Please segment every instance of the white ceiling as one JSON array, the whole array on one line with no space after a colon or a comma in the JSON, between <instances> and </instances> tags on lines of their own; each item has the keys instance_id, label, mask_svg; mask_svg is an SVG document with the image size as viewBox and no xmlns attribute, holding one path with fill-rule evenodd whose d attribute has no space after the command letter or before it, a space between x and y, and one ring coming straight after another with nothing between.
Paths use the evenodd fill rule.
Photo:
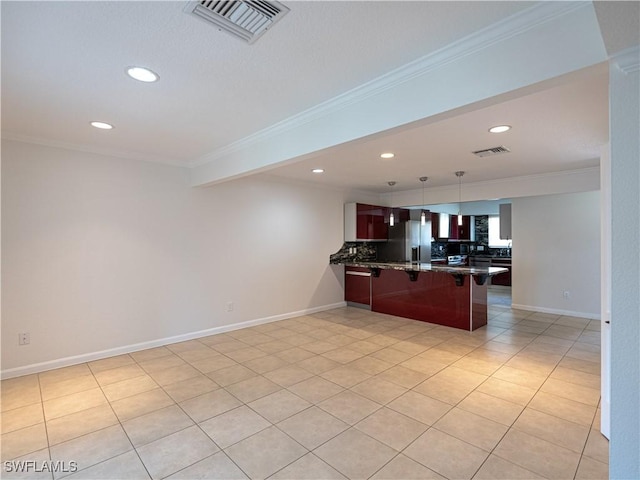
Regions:
<instances>
[{"instance_id":1,"label":"white ceiling","mask_svg":"<svg viewBox=\"0 0 640 480\"><path fill-rule=\"evenodd\" d=\"M226 146L329 99L525 9L538 2L398 2L283 1L292 11L252 46L246 44L183 12L186 2L2 2L2 137L112 154L117 156L188 166ZM382 192L387 179L409 184L421 175L428 175L432 185L456 183L450 172L460 169L474 171L475 181L597 165L599 146L607 140L607 68L593 68L581 74L510 97L416 125L320 153L310 159L275 169L268 173L292 179ZM159 83L142 84L125 76L124 69L131 65L145 65L160 74ZM477 160L469 151L504 144L513 151L501 157ZM497 123L510 123L514 130L504 135L489 135L486 128ZM88 126L93 119L115 124L115 130L104 132ZM378 157L382 150L394 150L396 158L385 163ZM308 175L311 167L322 166L328 171L321 177Z\"/></svg>"},{"instance_id":2,"label":"white ceiling","mask_svg":"<svg viewBox=\"0 0 640 480\"><path fill-rule=\"evenodd\" d=\"M608 65L602 64L533 88L533 93L520 92L518 96L484 107L470 106L465 113L452 112L440 120L432 118L413 126L406 126L389 134L333 148L305 160L268 171L270 175L296 180L384 193L390 191L387 181L397 181L394 190L405 190L421 188L419 177L428 176L427 186L431 187L458 184L454 171L465 171L464 182L474 182L579 169L599 165L600 149L608 140ZM504 145L511 152L483 158L476 157L471 152ZM503 124L512 125L512 129L506 133L494 134L488 132L489 127ZM379 154L390 151L396 154L393 159L382 159ZM313 168L323 168L326 172L320 175L310 173Z\"/></svg>"}]
</instances>

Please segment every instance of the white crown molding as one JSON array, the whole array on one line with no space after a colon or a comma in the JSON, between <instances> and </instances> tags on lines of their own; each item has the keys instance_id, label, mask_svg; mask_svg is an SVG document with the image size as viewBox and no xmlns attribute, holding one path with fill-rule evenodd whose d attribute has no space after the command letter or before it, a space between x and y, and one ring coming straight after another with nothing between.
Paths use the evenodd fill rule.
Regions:
<instances>
[{"instance_id":1,"label":"white crown molding","mask_svg":"<svg viewBox=\"0 0 640 480\"><path fill-rule=\"evenodd\" d=\"M640 45L636 45L636 46L626 49L612 56L611 59L618 68L626 74L634 73L640 71Z\"/></svg>"},{"instance_id":2,"label":"white crown molding","mask_svg":"<svg viewBox=\"0 0 640 480\"><path fill-rule=\"evenodd\" d=\"M122 151L110 149L103 149L92 146L59 141L17 134L10 132L3 131L0 137L4 140L14 141L24 143L32 144L69 150L113 157L122 159L149 162L171 166L183 167L187 167L186 163L175 159L164 157L153 156L136 152Z\"/></svg>"},{"instance_id":3,"label":"white crown molding","mask_svg":"<svg viewBox=\"0 0 640 480\"><path fill-rule=\"evenodd\" d=\"M591 2L564 2L546 1L537 4L530 8L506 18L450 44L445 47L376 78L357 87L264 129L203 156L187 164L191 167L201 166L265 140L322 117L407 82L417 77L497 44L564 15L586 7L591 7Z\"/></svg>"}]
</instances>

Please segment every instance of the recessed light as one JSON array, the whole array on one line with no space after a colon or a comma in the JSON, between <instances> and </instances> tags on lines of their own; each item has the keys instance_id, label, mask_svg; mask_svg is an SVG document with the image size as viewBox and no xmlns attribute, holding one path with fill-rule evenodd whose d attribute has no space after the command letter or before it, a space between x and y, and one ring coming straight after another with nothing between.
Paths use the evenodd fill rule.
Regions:
<instances>
[{"instance_id":1,"label":"recessed light","mask_svg":"<svg viewBox=\"0 0 640 480\"><path fill-rule=\"evenodd\" d=\"M489 130L490 133L502 133L507 131L511 129L511 126L507 125L499 125L497 126L491 127Z\"/></svg>"},{"instance_id":2,"label":"recessed light","mask_svg":"<svg viewBox=\"0 0 640 480\"><path fill-rule=\"evenodd\" d=\"M145 82L149 83L157 81L160 77L156 73L146 68L142 67L134 66L130 66L132 67L127 67L126 72L129 76L139 81Z\"/></svg>"},{"instance_id":3,"label":"recessed light","mask_svg":"<svg viewBox=\"0 0 640 480\"><path fill-rule=\"evenodd\" d=\"M380 155L380 157L386 159L393 158L395 156L394 153L388 152Z\"/></svg>"},{"instance_id":4,"label":"recessed light","mask_svg":"<svg viewBox=\"0 0 640 480\"><path fill-rule=\"evenodd\" d=\"M316 168L312 170L312 173L316 173L316 174L320 173L324 173L324 169L318 168Z\"/></svg>"},{"instance_id":5,"label":"recessed light","mask_svg":"<svg viewBox=\"0 0 640 480\"><path fill-rule=\"evenodd\" d=\"M114 128L113 125L103 122L95 121L90 122L90 124L94 127L100 129L109 130Z\"/></svg>"}]
</instances>

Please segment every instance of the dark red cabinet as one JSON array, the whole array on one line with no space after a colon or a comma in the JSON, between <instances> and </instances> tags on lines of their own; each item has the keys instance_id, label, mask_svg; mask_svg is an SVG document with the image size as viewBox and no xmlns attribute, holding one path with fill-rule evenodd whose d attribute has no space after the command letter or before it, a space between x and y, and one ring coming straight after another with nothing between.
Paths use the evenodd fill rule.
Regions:
<instances>
[{"instance_id":1,"label":"dark red cabinet","mask_svg":"<svg viewBox=\"0 0 640 480\"><path fill-rule=\"evenodd\" d=\"M371 274L369 269L358 267L345 267L345 301L350 303L365 306L371 306Z\"/></svg>"},{"instance_id":2,"label":"dark red cabinet","mask_svg":"<svg viewBox=\"0 0 640 480\"><path fill-rule=\"evenodd\" d=\"M431 212L431 225L432 231L431 235L434 240L437 240L439 237L439 233L440 217L439 213L437 213Z\"/></svg>"},{"instance_id":3,"label":"dark red cabinet","mask_svg":"<svg viewBox=\"0 0 640 480\"><path fill-rule=\"evenodd\" d=\"M382 240L386 241L388 238L388 227L390 208L386 207L363 204L357 204L356 211L357 216L356 223L357 240Z\"/></svg>"},{"instance_id":4,"label":"dark red cabinet","mask_svg":"<svg viewBox=\"0 0 640 480\"><path fill-rule=\"evenodd\" d=\"M512 268L511 259L497 259L493 258L491 262L491 267L498 267L507 268L509 272L502 273L491 277L491 284L493 285L512 286L512 281L511 274Z\"/></svg>"},{"instance_id":5,"label":"dark red cabinet","mask_svg":"<svg viewBox=\"0 0 640 480\"><path fill-rule=\"evenodd\" d=\"M450 215L450 224L449 239L458 240L470 240L471 236L471 216L465 215L462 216L462 225L458 225L458 215Z\"/></svg>"}]
</instances>

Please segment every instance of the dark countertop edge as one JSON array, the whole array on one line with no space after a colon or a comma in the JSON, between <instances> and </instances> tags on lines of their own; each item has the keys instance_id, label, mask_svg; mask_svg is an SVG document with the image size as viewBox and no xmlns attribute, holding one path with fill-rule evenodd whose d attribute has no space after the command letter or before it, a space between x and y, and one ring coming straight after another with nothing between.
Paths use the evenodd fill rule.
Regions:
<instances>
[{"instance_id":1,"label":"dark countertop edge","mask_svg":"<svg viewBox=\"0 0 640 480\"><path fill-rule=\"evenodd\" d=\"M430 263L413 263L409 262L397 263L371 262L344 262L345 266L369 268L390 269L404 271L411 271L440 272L467 275L486 275L491 276L510 271L506 268L500 267L469 267L442 265L433 265Z\"/></svg>"}]
</instances>

